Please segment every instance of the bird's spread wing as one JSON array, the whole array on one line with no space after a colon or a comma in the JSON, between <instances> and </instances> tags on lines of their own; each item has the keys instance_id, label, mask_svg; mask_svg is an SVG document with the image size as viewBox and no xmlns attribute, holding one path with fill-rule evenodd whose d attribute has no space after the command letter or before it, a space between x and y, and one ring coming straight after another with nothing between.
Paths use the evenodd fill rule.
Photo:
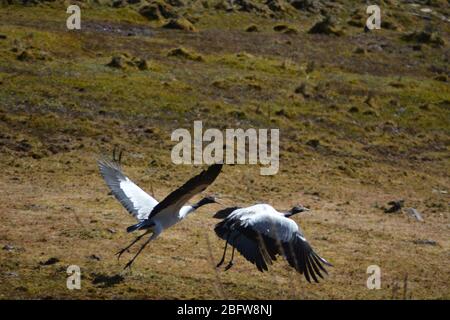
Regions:
<instances>
[{"instance_id":1,"label":"bird's spread wing","mask_svg":"<svg viewBox=\"0 0 450 320\"><path fill-rule=\"evenodd\" d=\"M259 233L269 237L275 240L286 242L291 240L296 232L299 230L297 224L291 219L286 218L274 210L270 211L267 210L262 212L258 210L257 214L247 214L241 219L244 226L250 225L252 229Z\"/></svg>"},{"instance_id":2,"label":"bird's spread wing","mask_svg":"<svg viewBox=\"0 0 450 320\"><path fill-rule=\"evenodd\" d=\"M327 275L327 272L323 265L332 266L329 262L322 258L312 249L310 245L305 239L305 238L298 233L296 233L293 239L289 242L282 242L280 254L284 255L290 266L296 269L299 273L303 274L308 282L311 282L311 278L317 283L319 282L317 276L323 278L321 271Z\"/></svg>"},{"instance_id":3,"label":"bird's spread wing","mask_svg":"<svg viewBox=\"0 0 450 320\"><path fill-rule=\"evenodd\" d=\"M109 188L111 189L112 193L115 197L127 210L130 213L139 220L144 220L158 203L154 198L145 192L135 184L126 176L122 172L120 164L114 161L104 160L99 160L98 163L100 172Z\"/></svg>"},{"instance_id":4,"label":"bird's spread wing","mask_svg":"<svg viewBox=\"0 0 450 320\"><path fill-rule=\"evenodd\" d=\"M234 212L236 210L242 208L240 207L230 207L222 209L218 211L217 211L213 217L213 218L220 219L224 219Z\"/></svg>"},{"instance_id":5,"label":"bird's spread wing","mask_svg":"<svg viewBox=\"0 0 450 320\"><path fill-rule=\"evenodd\" d=\"M185 184L171 193L163 200L157 205L153 209L151 213L148 218L151 218L160 213L165 212L178 213L181 207L195 195L205 190L209 185L213 183L221 171L223 164L215 164L210 166L207 170L202 171L201 173L187 181Z\"/></svg>"},{"instance_id":6,"label":"bird's spread wing","mask_svg":"<svg viewBox=\"0 0 450 320\"><path fill-rule=\"evenodd\" d=\"M314 252L312 248L299 229L295 221L277 214L269 213L254 215L243 221L243 226L257 232L260 236L259 242L264 245L269 254L277 253L285 257L289 264L299 272L304 275L307 281L311 283L311 277L315 282L319 282L317 276L323 278L321 271L326 274L327 272L323 265L331 266L331 264Z\"/></svg>"},{"instance_id":7,"label":"bird's spread wing","mask_svg":"<svg viewBox=\"0 0 450 320\"><path fill-rule=\"evenodd\" d=\"M270 210L270 205L266 208L257 206L236 210L224 220L216 225L215 232L221 238L227 240L249 261L255 264L260 271L267 270L267 264L271 264L276 259L276 255L279 254L285 257L289 264L305 277L308 282L312 279L318 283L317 275L323 279L322 272L327 273L323 265L332 265L315 253L298 228L297 224L292 220Z\"/></svg>"},{"instance_id":8,"label":"bird's spread wing","mask_svg":"<svg viewBox=\"0 0 450 320\"><path fill-rule=\"evenodd\" d=\"M276 254L272 254L265 246L260 245L260 241L256 240L251 231L248 233L242 230L232 232L229 238L229 244L236 248L247 260L256 266L259 271L268 271L268 265L272 265L272 261L276 261Z\"/></svg>"}]
</instances>

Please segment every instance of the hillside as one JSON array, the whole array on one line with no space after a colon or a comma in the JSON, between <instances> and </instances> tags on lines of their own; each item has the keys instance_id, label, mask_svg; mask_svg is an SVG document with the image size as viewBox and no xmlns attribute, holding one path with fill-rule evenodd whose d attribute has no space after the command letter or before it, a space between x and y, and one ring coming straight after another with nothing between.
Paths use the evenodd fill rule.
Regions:
<instances>
[{"instance_id":1,"label":"hillside","mask_svg":"<svg viewBox=\"0 0 450 320\"><path fill-rule=\"evenodd\" d=\"M0 299L56 298L109 299L221 298L240 299L450 299L450 259L450 166L449 13L447 1L375 1L382 9L382 29L364 33L366 1L273 0L267 1L235 0L232 6L228 1L151 0L81 1L81 30L66 30L68 2L0 0L0 273ZM271 267L272 272L262 274L239 255L232 270L215 269L224 245L215 235L213 213L222 207L218 205L206 206L151 244L135 263L132 272L121 272L130 254L118 261L113 254L135 238L124 230L134 221L111 195L98 172L96 160L103 155L110 155L114 146L124 148L123 169L130 178L159 200L199 171L201 166L176 165L171 162L171 132L178 128L192 129L194 120L203 120L203 128L280 128L280 171L274 176L259 176L259 165L228 165L206 193L216 194L225 205L247 205L264 201L283 211L300 202L312 211L294 217L317 252L333 263L329 276L319 284L309 284L281 259ZM388 202L401 199L422 214L422 223L402 211L390 214L384 212ZM68 265L80 265L82 274L82 289L70 291L66 287ZM381 266L381 290L367 290L367 266Z\"/></svg>"}]
</instances>

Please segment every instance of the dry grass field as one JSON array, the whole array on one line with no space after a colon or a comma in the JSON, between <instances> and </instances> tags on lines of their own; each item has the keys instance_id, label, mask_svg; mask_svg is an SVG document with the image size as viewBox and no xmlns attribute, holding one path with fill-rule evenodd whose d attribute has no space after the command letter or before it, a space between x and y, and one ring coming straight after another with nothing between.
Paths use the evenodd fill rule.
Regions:
<instances>
[{"instance_id":1,"label":"dry grass field","mask_svg":"<svg viewBox=\"0 0 450 320\"><path fill-rule=\"evenodd\" d=\"M271 12L246 9L225 10L215 1L181 1L185 6L170 6L177 16L190 20L196 31L164 29L165 17L148 18L138 12L145 3L165 3L158 0L129 5L100 2L78 2L82 9L82 30L66 30L66 2L22 4L0 0L0 299L450 299L450 165L449 14L447 1L379 1L383 14L382 30L364 33L365 15L365 1L317 1L319 7L300 11L285 3L285 9ZM214 268L222 255L223 243L214 233L214 213L221 205L207 205L149 245L129 272L122 269L134 250L117 261L115 253L135 238L124 230L135 221L110 194L98 171L96 159L111 154L114 145L124 149L123 170L136 183L159 200L202 169L198 166L172 164L170 135L175 128L192 129L194 120L203 120L203 128L280 128L280 172L273 176L260 176L258 165L225 165L222 173L205 194L216 194L226 206L266 202L283 211L300 202L312 210L294 217L317 252L333 264L326 279L317 284L309 284L280 258L267 273L261 273L238 254L234 268L227 271ZM307 31L327 12L334 17L336 34L311 34ZM381 290L367 290L367 266L378 265L381 269ZM82 277L80 290L67 290L68 265L79 265ZM390 201L401 199L405 202L404 210L390 214L383 212ZM416 208L425 220L420 222L407 214L406 208ZM258 32L245 31L253 24Z\"/></svg>"}]
</instances>

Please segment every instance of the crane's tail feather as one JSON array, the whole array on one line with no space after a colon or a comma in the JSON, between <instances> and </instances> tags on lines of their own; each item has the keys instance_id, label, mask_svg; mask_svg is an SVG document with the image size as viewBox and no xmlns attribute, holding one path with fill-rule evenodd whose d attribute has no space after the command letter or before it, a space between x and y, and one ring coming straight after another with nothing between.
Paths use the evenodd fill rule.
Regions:
<instances>
[{"instance_id":1,"label":"crane's tail feather","mask_svg":"<svg viewBox=\"0 0 450 320\"><path fill-rule=\"evenodd\" d=\"M147 229L153 225L149 224L147 220L143 220L136 224L132 225L126 228L128 233L138 230L143 229Z\"/></svg>"}]
</instances>

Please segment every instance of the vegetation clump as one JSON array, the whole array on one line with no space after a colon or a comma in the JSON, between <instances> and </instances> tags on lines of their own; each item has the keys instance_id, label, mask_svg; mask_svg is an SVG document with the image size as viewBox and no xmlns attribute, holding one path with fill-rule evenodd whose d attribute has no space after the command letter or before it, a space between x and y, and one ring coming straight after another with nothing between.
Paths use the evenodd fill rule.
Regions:
<instances>
[{"instance_id":1,"label":"vegetation clump","mask_svg":"<svg viewBox=\"0 0 450 320\"><path fill-rule=\"evenodd\" d=\"M122 54L114 56L113 56L111 60L106 66L123 70L132 69L147 70L149 69L149 65L147 61L147 60L141 58L133 57L127 54Z\"/></svg>"},{"instance_id":2,"label":"vegetation clump","mask_svg":"<svg viewBox=\"0 0 450 320\"><path fill-rule=\"evenodd\" d=\"M336 21L332 17L327 15L324 19L316 23L309 31L310 34L323 34L328 35L343 36L344 32L339 28L338 27Z\"/></svg>"},{"instance_id":3,"label":"vegetation clump","mask_svg":"<svg viewBox=\"0 0 450 320\"><path fill-rule=\"evenodd\" d=\"M247 32L258 32L259 30L258 26L254 24L253 24L249 26L244 30Z\"/></svg>"},{"instance_id":4,"label":"vegetation clump","mask_svg":"<svg viewBox=\"0 0 450 320\"><path fill-rule=\"evenodd\" d=\"M197 32L197 30L191 22L184 18L178 18L176 19L172 19L165 24L164 23L163 28L170 29L185 30L183 31Z\"/></svg>"},{"instance_id":5,"label":"vegetation clump","mask_svg":"<svg viewBox=\"0 0 450 320\"><path fill-rule=\"evenodd\" d=\"M18 50L19 52L16 57L19 61L31 62L39 60L43 61L47 61L52 60L52 59L49 53L33 48L29 48L22 50Z\"/></svg>"},{"instance_id":6,"label":"vegetation clump","mask_svg":"<svg viewBox=\"0 0 450 320\"><path fill-rule=\"evenodd\" d=\"M424 30L422 31L416 31L406 34L402 36L402 39L406 41L414 42L431 45L431 46L436 47L442 47L446 44L444 40L439 34L439 33L435 31L430 31Z\"/></svg>"},{"instance_id":7,"label":"vegetation clump","mask_svg":"<svg viewBox=\"0 0 450 320\"><path fill-rule=\"evenodd\" d=\"M290 0L290 5L294 7L295 9L303 11L308 11L313 13L317 13L320 9L322 5L321 1L317 0Z\"/></svg>"},{"instance_id":8,"label":"vegetation clump","mask_svg":"<svg viewBox=\"0 0 450 320\"><path fill-rule=\"evenodd\" d=\"M293 27L292 27L288 25L283 24L279 24L275 26L274 26L273 30L277 32L283 33L286 34L298 34L298 30Z\"/></svg>"},{"instance_id":9,"label":"vegetation clump","mask_svg":"<svg viewBox=\"0 0 450 320\"><path fill-rule=\"evenodd\" d=\"M163 1L156 0L152 0L150 3L145 5L139 9L139 13L143 16L150 20L160 20L174 18L178 17L176 10L169 4L168 4Z\"/></svg>"},{"instance_id":10,"label":"vegetation clump","mask_svg":"<svg viewBox=\"0 0 450 320\"><path fill-rule=\"evenodd\" d=\"M204 59L201 55L191 51L183 47L179 47L177 48L172 49L168 52L167 56L172 57L176 57L188 60L197 61L202 62L200 61L204 61Z\"/></svg>"}]
</instances>

